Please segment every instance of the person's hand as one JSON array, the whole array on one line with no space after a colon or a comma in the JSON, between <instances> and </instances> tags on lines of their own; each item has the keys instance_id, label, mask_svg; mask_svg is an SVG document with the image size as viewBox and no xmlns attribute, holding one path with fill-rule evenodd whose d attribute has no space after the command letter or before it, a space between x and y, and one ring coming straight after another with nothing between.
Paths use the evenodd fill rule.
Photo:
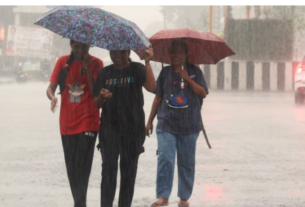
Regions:
<instances>
[{"instance_id":1,"label":"person's hand","mask_svg":"<svg viewBox=\"0 0 305 207\"><path fill-rule=\"evenodd\" d=\"M84 59L83 62L83 69L84 67L87 71L88 70L90 69L90 65L91 61L89 54L86 54Z\"/></svg>"},{"instance_id":2,"label":"person's hand","mask_svg":"<svg viewBox=\"0 0 305 207\"><path fill-rule=\"evenodd\" d=\"M180 70L180 77L187 81L190 77L189 76L187 70L183 69L184 70Z\"/></svg>"},{"instance_id":3,"label":"person's hand","mask_svg":"<svg viewBox=\"0 0 305 207\"><path fill-rule=\"evenodd\" d=\"M151 60L153 56L154 56L152 47L150 46L146 48L148 49L145 50L145 61L147 62Z\"/></svg>"},{"instance_id":4,"label":"person's hand","mask_svg":"<svg viewBox=\"0 0 305 207\"><path fill-rule=\"evenodd\" d=\"M153 132L153 126L152 122L148 122L145 129L146 133L146 134L149 138L150 136Z\"/></svg>"},{"instance_id":5,"label":"person's hand","mask_svg":"<svg viewBox=\"0 0 305 207\"><path fill-rule=\"evenodd\" d=\"M54 96L51 101L51 111L54 113L57 106L57 102L58 102L57 98Z\"/></svg>"},{"instance_id":6,"label":"person's hand","mask_svg":"<svg viewBox=\"0 0 305 207\"><path fill-rule=\"evenodd\" d=\"M104 98L106 99L107 98L111 98L112 97L112 93L110 92L108 92L110 91L104 88L103 87L100 91L100 95Z\"/></svg>"}]
</instances>

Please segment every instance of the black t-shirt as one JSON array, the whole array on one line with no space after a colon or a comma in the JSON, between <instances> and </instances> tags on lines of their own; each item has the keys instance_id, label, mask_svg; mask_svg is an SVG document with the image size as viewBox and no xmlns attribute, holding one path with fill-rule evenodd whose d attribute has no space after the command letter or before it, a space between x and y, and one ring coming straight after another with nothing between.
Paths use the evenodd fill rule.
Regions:
<instances>
[{"instance_id":1,"label":"black t-shirt","mask_svg":"<svg viewBox=\"0 0 305 207\"><path fill-rule=\"evenodd\" d=\"M114 130L121 135L134 136L145 136L145 117L143 108L144 102L142 87L146 80L146 72L145 67L143 64L135 62L131 62L128 67L121 69L115 69L113 64L103 68L99 72L94 89L94 96L98 96L101 89L104 88L109 90L113 94L111 98L107 99L103 105L100 120L100 130L106 130L111 127L112 130Z\"/></svg>"}]
</instances>

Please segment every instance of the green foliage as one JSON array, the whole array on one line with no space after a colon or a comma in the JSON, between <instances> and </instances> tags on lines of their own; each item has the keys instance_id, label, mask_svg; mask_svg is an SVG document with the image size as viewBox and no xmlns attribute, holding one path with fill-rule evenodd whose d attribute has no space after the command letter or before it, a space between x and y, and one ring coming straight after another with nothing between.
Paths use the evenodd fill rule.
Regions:
<instances>
[{"instance_id":1,"label":"green foliage","mask_svg":"<svg viewBox=\"0 0 305 207\"><path fill-rule=\"evenodd\" d=\"M231 19L227 19L225 30L225 36L224 38L228 45L232 48L236 55L231 57L232 59L239 60L266 61L291 61L293 56L294 35L293 24L293 20L265 19L241 19L237 20Z\"/></svg>"}]
</instances>

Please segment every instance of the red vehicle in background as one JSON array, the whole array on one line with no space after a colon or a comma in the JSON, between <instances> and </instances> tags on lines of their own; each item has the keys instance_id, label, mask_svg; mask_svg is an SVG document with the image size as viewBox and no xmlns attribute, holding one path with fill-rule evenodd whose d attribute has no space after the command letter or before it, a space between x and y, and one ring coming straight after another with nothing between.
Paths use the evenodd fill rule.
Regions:
<instances>
[{"instance_id":1,"label":"red vehicle in background","mask_svg":"<svg viewBox=\"0 0 305 207\"><path fill-rule=\"evenodd\" d=\"M295 71L294 78L294 83L295 99L295 103L298 104L302 104L304 103L305 95L305 55L302 61L303 62L300 62Z\"/></svg>"}]
</instances>

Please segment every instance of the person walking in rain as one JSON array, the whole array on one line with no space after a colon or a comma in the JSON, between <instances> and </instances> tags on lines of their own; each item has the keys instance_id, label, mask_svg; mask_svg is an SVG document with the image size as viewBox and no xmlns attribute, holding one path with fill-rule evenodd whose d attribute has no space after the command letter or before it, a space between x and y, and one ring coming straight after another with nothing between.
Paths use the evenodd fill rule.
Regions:
<instances>
[{"instance_id":1,"label":"person walking in rain","mask_svg":"<svg viewBox=\"0 0 305 207\"><path fill-rule=\"evenodd\" d=\"M70 40L71 54L60 57L57 61L50 79L50 83L47 89L47 95L51 102L51 109L54 113L58 101L55 92L59 84L61 97L60 116L60 132L61 136L67 172L71 190L74 201L74 207L86 207L86 200L87 190L92 164L96 139L99 128L99 110L95 107L93 93L94 81L97 77L99 69L103 68L103 62L99 59L93 56L89 55L89 45Z\"/></svg>"},{"instance_id":2,"label":"person walking in rain","mask_svg":"<svg viewBox=\"0 0 305 207\"><path fill-rule=\"evenodd\" d=\"M142 87L151 92L155 91L156 82L151 68L150 61L153 56L153 52L151 48L147 48L146 53L145 66L141 63L131 61L130 57L130 50L116 50L110 51L110 57L113 63L100 71L94 87L95 102L97 107L102 109L100 122L99 141L99 148L101 152L102 162L101 199L101 207L112 207L115 195L117 182L118 162L120 156L120 186L118 207L130 207L133 199L137 168L139 155L145 150L143 146L145 139L145 116L143 108L144 102Z\"/></svg>"},{"instance_id":3,"label":"person walking in rain","mask_svg":"<svg viewBox=\"0 0 305 207\"><path fill-rule=\"evenodd\" d=\"M195 163L196 143L199 133L202 129L201 110L201 103L208 93L208 88L203 75L198 66L188 63L188 48L186 43L180 39L174 39L168 49L168 53L171 59L171 65L163 68L157 80L156 93L152 106L149 118L146 127L146 135L149 136L153 131L153 120L157 114L158 122L156 127L156 131L158 142L158 158L156 188L157 199L150 207L164 206L168 206L170 194L172 190L175 162L175 155L177 150L178 180L178 196L180 200L178 204L179 207L188 207L193 188L195 169Z\"/></svg>"}]
</instances>

